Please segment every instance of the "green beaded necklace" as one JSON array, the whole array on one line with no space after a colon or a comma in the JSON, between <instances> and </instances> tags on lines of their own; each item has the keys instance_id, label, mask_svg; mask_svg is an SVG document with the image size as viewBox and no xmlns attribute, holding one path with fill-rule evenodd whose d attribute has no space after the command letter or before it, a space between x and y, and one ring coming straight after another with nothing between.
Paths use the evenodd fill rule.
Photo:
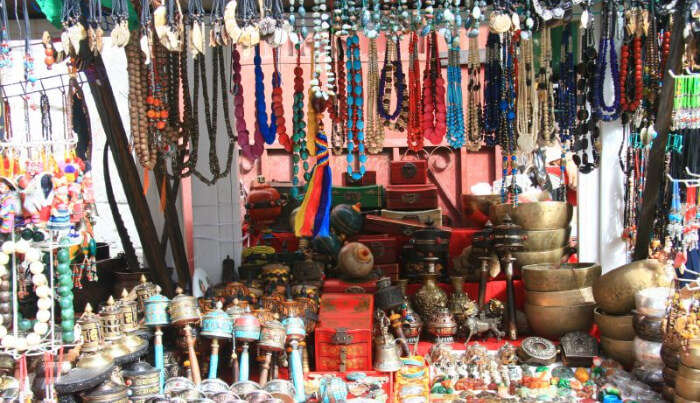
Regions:
<instances>
[{"instance_id":1,"label":"green beaded necklace","mask_svg":"<svg viewBox=\"0 0 700 403\"><path fill-rule=\"evenodd\" d=\"M297 56L297 61L294 73L293 120L293 134L292 138L293 150L293 162L292 183L291 196L299 200L303 199L303 194L298 191L297 186L299 186L299 165L302 165L304 172L303 177L306 182L310 180L309 164L308 160L309 154L306 143L306 124L304 120L304 86L303 71L300 58L301 54L300 44L296 44Z\"/></svg>"}]
</instances>

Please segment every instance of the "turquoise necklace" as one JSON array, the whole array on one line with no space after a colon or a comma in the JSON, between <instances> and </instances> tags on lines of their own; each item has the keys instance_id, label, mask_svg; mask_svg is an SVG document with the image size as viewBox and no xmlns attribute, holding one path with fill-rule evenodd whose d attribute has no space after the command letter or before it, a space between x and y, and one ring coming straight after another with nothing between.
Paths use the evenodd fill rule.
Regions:
<instances>
[{"instance_id":1,"label":"turquoise necklace","mask_svg":"<svg viewBox=\"0 0 700 403\"><path fill-rule=\"evenodd\" d=\"M465 142L465 130L462 99L462 87L461 68L459 62L460 53L459 36L452 39L449 51L448 58L447 76L448 80L447 95L447 109L446 113L447 129L447 140L449 145L454 149L458 149L464 146Z\"/></svg>"},{"instance_id":2,"label":"turquoise necklace","mask_svg":"<svg viewBox=\"0 0 700 403\"><path fill-rule=\"evenodd\" d=\"M360 57L359 37L355 34L347 39L346 52L347 84L348 88L347 101L348 106L347 139L347 146L348 150L347 161L347 173L355 180L361 179L365 173L365 163L367 158L365 154L364 141L363 99L362 74L362 67ZM357 147L359 166L359 171L355 171L353 167L355 147Z\"/></svg>"}]
</instances>

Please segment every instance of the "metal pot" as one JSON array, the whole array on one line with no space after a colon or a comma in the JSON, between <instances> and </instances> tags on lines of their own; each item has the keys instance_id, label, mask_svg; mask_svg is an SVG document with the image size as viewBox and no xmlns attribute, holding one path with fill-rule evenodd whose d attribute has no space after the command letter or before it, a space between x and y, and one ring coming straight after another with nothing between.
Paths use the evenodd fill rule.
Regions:
<instances>
[{"instance_id":1,"label":"metal pot","mask_svg":"<svg viewBox=\"0 0 700 403\"><path fill-rule=\"evenodd\" d=\"M607 356L621 363L624 367L628 368L632 366L635 360L634 341L617 340L602 336L601 335L600 340L601 347Z\"/></svg>"},{"instance_id":2,"label":"metal pot","mask_svg":"<svg viewBox=\"0 0 700 403\"><path fill-rule=\"evenodd\" d=\"M559 248L555 249L540 251L523 251L513 252L513 256L516 260L514 265L519 268L524 266L536 264L560 264L565 256L566 248Z\"/></svg>"},{"instance_id":3,"label":"metal pot","mask_svg":"<svg viewBox=\"0 0 700 403\"><path fill-rule=\"evenodd\" d=\"M665 265L655 260L648 259L634 262L618 267L598 278L593 285L593 292L598 306L605 312L609 314L623 314L628 313L635 308L635 294L641 290L652 287L670 286L675 275L667 270Z\"/></svg>"},{"instance_id":4,"label":"metal pot","mask_svg":"<svg viewBox=\"0 0 700 403\"><path fill-rule=\"evenodd\" d=\"M562 291L541 292L535 291L526 291L526 301L530 304L540 306L567 306L584 304L595 303L591 287L584 288Z\"/></svg>"}]
</instances>

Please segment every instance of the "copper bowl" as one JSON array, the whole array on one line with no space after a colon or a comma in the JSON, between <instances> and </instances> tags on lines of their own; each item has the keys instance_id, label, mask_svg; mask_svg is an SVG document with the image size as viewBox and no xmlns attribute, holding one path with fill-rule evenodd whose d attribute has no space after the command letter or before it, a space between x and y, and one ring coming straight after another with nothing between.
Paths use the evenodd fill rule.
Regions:
<instances>
[{"instance_id":1,"label":"copper bowl","mask_svg":"<svg viewBox=\"0 0 700 403\"><path fill-rule=\"evenodd\" d=\"M490 218L494 225L502 224L504 216L509 215L515 224L521 226L523 230L542 230L567 228L571 219L573 210L572 206L566 202L558 201L544 201L540 202L535 202L521 203L516 206L512 204L501 203L491 206L489 213Z\"/></svg>"},{"instance_id":2,"label":"copper bowl","mask_svg":"<svg viewBox=\"0 0 700 403\"><path fill-rule=\"evenodd\" d=\"M587 332L592 325L594 304L592 303L569 306L552 306L546 307L533 305L525 303L524 308L529 326L533 333L538 336L556 340L564 334L573 331L582 331Z\"/></svg>"},{"instance_id":3,"label":"copper bowl","mask_svg":"<svg viewBox=\"0 0 700 403\"><path fill-rule=\"evenodd\" d=\"M634 341L618 340L602 336L600 338L600 344L602 349L606 356L620 362L624 367L628 368L632 366L635 360Z\"/></svg>"},{"instance_id":4,"label":"copper bowl","mask_svg":"<svg viewBox=\"0 0 700 403\"><path fill-rule=\"evenodd\" d=\"M525 251L542 251L555 249L563 247L568 244L570 232L570 227L565 228L561 228L549 230L530 230L524 231L526 238L523 244Z\"/></svg>"},{"instance_id":5,"label":"copper bowl","mask_svg":"<svg viewBox=\"0 0 700 403\"><path fill-rule=\"evenodd\" d=\"M676 377L675 387L675 391L676 395L688 400L697 402L700 401L700 380L694 380L680 375L680 368L679 372Z\"/></svg>"},{"instance_id":6,"label":"copper bowl","mask_svg":"<svg viewBox=\"0 0 700 403\"><path fill-rule=\"evenodd\" d=\"M513 252L513 256L516 260L514 264L517 269L528 265L541 264L561 264L564 256L565 256L566 248L560 248L542 251L534 251L530 252L526 251L518 252Z\"/></svg>"},{"instance_id":7,"label":"copper bowl","mask_svg":"<svg viewBox=\"0 0 700 403\"><path fill-rule=\"evenodd\" d=\"M545 292L533 291L526 291L526 302L533 305L550 307L555 306L569 306L592 303L596 302L593 297L591 286L584 288L570 290Z\"/></svg>"},{"instance_id":8,"label":"copper bowl","mask_svg":"<svg viewBox=\"0 0 700 403\"><path fill-rule=\"evenodd\" d=\"M635 310L632 311L633 317L633 324L636 335L645 340L655 342L661 342L663 339L663 325L665 322L664 318L654 317L648 316L640 313Z\"/></svg>"},{"instance_id":9,"label":"copper bowl","mask_svg":"<svg viewBox=\"0 0 700 403\"><path fill-rule=\"evenodd\" d=\"M569 290L593 286L594 281L601 275L601 265L590 263L580 263L572 264L566 263L561 265L555 264L538 264L522 266L521 273L525 289L529 291L542 291L540 292Z\"/></svg>"},{"instance_id":10,"label":"copper bowl","mask_svg":"<svg viewBox=\"0 0 700 403\"><path fill-rule=\"evenodd\" d=\"M603 313L597 306L594 310L594 318L595 322L598 326L601 335L612 339L630 341L634 339L635 335L635 331L633 325L633 315L610 315Z\"/></svg>"}]
</instances>

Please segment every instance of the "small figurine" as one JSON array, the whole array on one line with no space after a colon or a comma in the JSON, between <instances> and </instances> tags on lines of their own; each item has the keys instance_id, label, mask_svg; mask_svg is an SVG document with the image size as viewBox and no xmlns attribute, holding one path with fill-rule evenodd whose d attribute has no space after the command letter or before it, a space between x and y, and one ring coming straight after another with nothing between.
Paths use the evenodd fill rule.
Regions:
<instances>
[{"instance_id":1,"label":"small figurine","mask_svg":"<svg viewBox=\"0 0 700 403\"><path fill-rule=\"evenodd\" d=\"M16 187L9 178L2 177L0 180L0 235L5 241L14 228L16 217L21 214L21 204Z\"/></svg>"},{"instance_id":2,"label":"small figurine","mask_svg":"<svg viewBox=\"0 0 700 403\"><path fill-rule=\"evenodd\" d=\"M71 228L70 213L70 208L69 187L64 178L57 178L56 180L53 198L51 205L51 212L48 225L48 229L56 231L65 231Z\"/></svg>"}]
</instances>

